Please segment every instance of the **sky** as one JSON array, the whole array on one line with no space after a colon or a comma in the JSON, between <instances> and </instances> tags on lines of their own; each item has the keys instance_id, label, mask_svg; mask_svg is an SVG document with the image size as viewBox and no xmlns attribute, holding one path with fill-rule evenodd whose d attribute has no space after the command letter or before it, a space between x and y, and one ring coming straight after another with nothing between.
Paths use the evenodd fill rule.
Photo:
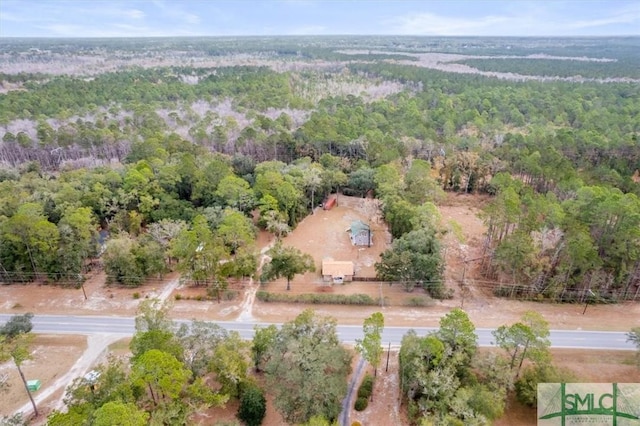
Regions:
<instances>
[{"instance_id":1,"label":"sky","mask_svg":"<svg viewBox=\"0 0 640 426\"><path fill-rule=\"evenodd\" d=\"M110 37L304 35L394 35L481 36L591 36L640 35L640 0L540 0L536 1L516 0L288 0L0 0L0 37Z\"/></svg>"}]
</instances>

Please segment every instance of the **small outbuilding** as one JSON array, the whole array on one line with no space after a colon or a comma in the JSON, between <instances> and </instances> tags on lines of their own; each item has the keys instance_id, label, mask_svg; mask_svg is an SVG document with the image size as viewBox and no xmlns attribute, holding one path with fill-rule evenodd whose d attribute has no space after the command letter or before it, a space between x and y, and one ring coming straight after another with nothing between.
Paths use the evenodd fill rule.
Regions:
<instances>
[{"instance_id":1,"label":"small outbuilding","mask_svg":"<svg viewBox=\"0 0 640 426\"><path fill-rule=\"evenodd\" d=\"M349 261L336 261L329 259L322 260L322 275L324 281L331 281L337 284L341 284L344 282L348 282L353 280L354 272L355 271L353 262Z\"/></svg>"},{"instance_id":2,"label":"small outbuilding","mask_svg":"<svg viewBox=\"0 0 640 426\"><path fill-rule=\"evenodd\" d=\"M27 383L27 387L29 391L30 392L34 392L40 389L41 385L41 381L37 379L33 380L28 380Z\"/></svg>"},{"instance_id":3,"label":"small outbuilding","mask_svg":"<svg viewBox=\"0 0 640 426\"><path fill-rule=\"evenodd\" d=\"M350 234L350 238L353 245L358 246L365 246L370 247L372 244L372 234L371 229L369 225L360 220L357 220L352 222L349 230Z\"/></svg>"},{"instance_id":4,"label":"small outbuilding","mask_svg":"<svg viewBox=\"0 0 640 426\"><path fill-rule=\"evenodd\" d=\"M337 198L335 197L329 197L326 202L323 203L323 209L326 210L330 210L335 206L337 205Z\"/></svg>"}]
</instances>

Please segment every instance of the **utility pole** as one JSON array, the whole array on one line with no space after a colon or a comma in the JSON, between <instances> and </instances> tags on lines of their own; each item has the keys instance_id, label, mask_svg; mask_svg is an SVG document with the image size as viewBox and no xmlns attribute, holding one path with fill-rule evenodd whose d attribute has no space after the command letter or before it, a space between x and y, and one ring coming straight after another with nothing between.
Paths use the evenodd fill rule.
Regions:
<instances>
[{"instance_id":1,"label":"utility pole","mask_svg":"<svg viewBox=\"0 0 640 426\"><path fill-rule=\"evenodd\" d=\"M585 315L589 303L590 297L595 297L595 295L589 288L588 293L589 293L587 296L585 306L582 315Z\"/></svg>"},{"instance_id":2,"label":"utility pole","mask_svg":"<svg viewBox=\"0 0 640 426\"><path fill-rule=\"evenodd\" d=\"M387 358L385 372L388 372L389 361L390 355L390 347L391 343L389 342Z\"/></svg>"},{"instance_id":3,"label":"utility pole","mask_svg":"<svg viewBox=\"0 0 640 426\"><path fill-rule=\"evenodd\" d=\"M461 294L461 308L465 307L464 306L464 302L466 295L470 292L466 284L465 277L466 279L466 270L469 262L472 262L483 259L489 255L484 255L479 257L470 259L465 258L463 262L463 269L460 286Z\"/></svg>"}]
</instances>

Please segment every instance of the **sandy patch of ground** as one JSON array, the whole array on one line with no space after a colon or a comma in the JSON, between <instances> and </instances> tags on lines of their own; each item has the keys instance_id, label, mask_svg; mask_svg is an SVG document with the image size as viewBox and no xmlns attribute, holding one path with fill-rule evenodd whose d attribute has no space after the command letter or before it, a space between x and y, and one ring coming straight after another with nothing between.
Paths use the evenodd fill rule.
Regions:
<instances>
[{"instance_id":1,"label":"sandy patch of ground","mask_svg":"<svg viewBox=\"0 0 640 426\"><path fill-rule=\"evenodd\" d=\"M391 238L386 226L380 219L377 200L339 195L337 206L328 211L317 207L313 214L306 217L298 224L295 230L283 239L283 245L296 247L303 252L311 255L315 260L316 272L307 273L294 278L298 283L309 284L323 284L321 273L322 259L329 258L339 261L354 261L355 275L361 277L375 277L375 271L374 264L379 261L380 255L389 245ZM351 243L348 230L352 222L360 219L371 226L373 243L371 247L357 247Z\"/></svg>"},{"instance_id":2,"label":"sandy patch of ground","mask_svg":"<svg viewBox=\"0 0 640 426\"><path fill-rule=\"evenodd\" d=\"M553 362L556 366L568 369L578 378L577 382L590 383L640 383L640 370L635 365L634 352L622 351L580 351L564 349L552 349ZM536 410L521 404L512 396L508 401L506 413L502 418L495 422L495 426L525 426L536 425Z\"/></svg>"},{"instance_id":3,"label":"sandy patch of ground","mask_svg":"<svg viewBox=\"0 0 640 426\"><path fill-rule=\"evenodd\" d=\"M0 312L14 314L29 312L37 314L102 315L134 316L140 301L146 298L159 298L168 296L178 284L179 275L175 273L168 274L161 279L152 278L139 287L130 288L114 285L106 286L104 272L95 272L84 284L84 291L87 296L85 300L82 288L72 288L33 283L5 285L0 285Z\"/></svg>"},{"instance_id":4,"label":"sandy patch of ground","mask_svg":"<svg viewBox=\"0 0 640 426\"><path fill-rule=\"evenodd\" d=\"M517 322L524 312L531 310L538 312L549 322L551 329L619 331L628 331L632 326L637 326L640 322L634 319L640 318L640 305L631 303L612 305L590 305L583 316L584 305L564 304L549 305L541 303L496 300L490 302L470 300L465 301L464 309L477 328L488 328ZM288 304L284 303L265 303L257 301L254 307L254 316L258 319L269 322L279 322L291 320L305 308L312 308L320 315L337 317L339 324L361 325L365 318L378 311L384 314L386 324L396 326L434 327L439 325L440 319L454 308L460 306L460 300L436 301L431 307L395 307L316 305Z\"/></svg>"},{"instance_id":5,"label":"sandy patch of ground","mask_svg":"<svg viewBox=\"0 0 640 426\"><path fill-rule=\"evenodd\" d=\"M239 400L231 400L225 406L210 409L199 413L191 418L194 424L204 426L215 425L219 423L223 424L226 422L233 424L240 421L236 417L239 406ZM265 393L266 401L266 409L265 418L263 419L262 426L281 426L287 424L280 413L275 409L273 396ZM254 376L259 386L266 391L268 391L265 383L265 379L262 373Z\"/></svg>"},{"instance_id":6,"label":"sandy patch of ground","mask_svg":"<svg viewBox=\"0 0 640 426\"><path fill-rule=\"evenodd\" d=\"M290 294L302 293L327 292L342 294L367 294L376 299L382 297L385 301L384 306L348 306L308 305L255 302L253 312L255 318L265 321L278 322L292 320L303 308L310 307L320 314L336 317L341 324L362 324L362 320L378 310L384 313L386 324L401 326L438 326L440 318L456 307L462 307L477 327L495 327L516 322L525 311L534 310L543 315L554 329L588 329L614 331L627 331L631 326L629 318L640 318L640 305L632 303L613 305L590 305L583 316L584 305L523 302L493 297L487 283L481 279L478 270L481 259L485 228L478 215L489 198L485 196L449 193L439 207L443 224L450 230L444 238L446 264L445 279L448 287L454 290L454 299L441 301L429 300L426 307L415 307L405 306L411 297L429 298L424 291L418 288L409 294L398 286L391 286L374 282L357 282L328 286L316 283L320 279L318 273L299 276L293 279ZM324 215L318 213L305 219L288 239L301 250L329 252L327 247L342 248L346 259L355 254L349 251L348 239L339 244L334 241L327 242L325 246L315 247L319 235L339 235L345 224L335 225L345 213L335 209L325 213L340 213L329 221L332 225L325 225ZM341 197L341 207L352 204L367 218L366 209L359 198ZM283 279L262 285L265 290L273 292L285 292L286 283ZM464 271L468 291L463 294L461 284Z\"/></svg>"},{"instance_id":7,"label":"sandy patch of ground","mask_svg":"<svg viewBox=\"0 0 640 426\"><path fill-rule=\"evenodd\" d=\"M31 347L33 359L24 362L22 367L26 380L33 380L37 379L41 381L41 389L32 393L36 402L43 401L53 393L48 389L59 390L60 379L66 379L67 373L77 371L74 367L75 363L87 349L87 338L83 336L57 335L36 335ZM0 374L5 373L9 374L10 389L7 393L0 395L0 415L11 415L26 404L31 407L28 396L13 361L0 364ZM47 406L38 404L38 408L43 412L47 411Z\"/></svg>"},{"instance_id":8,"label":"sandy patch of ground","mask_svg":"<svg viewBox=\"0 0 640 426\"><path fill-rule=\"evenodd\" d=\"M30 425L42 425L46 423L47 416L54 410L64 409L62 399L69 384L76 378L82 376L95 366L105 361L108 353L119 355L129 354L128 346L130 338L123 339L119 335L95 334L87 337L72 335L36 335L32 348L33 359L24 363L23 370L28 381L35 378L41 380L42 386L39 390L32 393L40 414L38 418L32 418ZM9 362L0 366L0 374L7 371L10 375L11 388L0 400L0 415L10 415L16 412L22 412L25 418L31 418L33 411L30 401L13 363Z\"/></svg>"}]
</instances>

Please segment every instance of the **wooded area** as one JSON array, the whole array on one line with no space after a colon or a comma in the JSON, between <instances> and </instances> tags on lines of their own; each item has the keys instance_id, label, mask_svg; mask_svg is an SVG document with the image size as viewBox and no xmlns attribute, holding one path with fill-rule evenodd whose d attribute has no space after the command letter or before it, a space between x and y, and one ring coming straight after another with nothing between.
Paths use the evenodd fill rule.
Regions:
<instances>
[{"instance_id":1,"label":"wooded area","mask_svg":"<svg viewBox=\"0 0 640 426\"><path fill-rule=\"evenodd\" d=\"M0 278L4 283L43 280L78 285L99 254L111 282L132 286L176 268L193 284L206 286L213 297L220 297L230 277L251 276L256 269L255 225L282 237L331 192L377 197L395 241L376 266L380 278L412 288L421 285L434 297L451 297L442 275L437 209L443 191L494 194L483 215L488 228L482 270L496 295L556 301L605 302L640 298L640 148L640 86L637 80L638 53L629 38L563 40L563 49L539 39L353 38L310 38L236 39L153 40L2 41L0 76ZM420 66L407 52L467 53L471 65L500 63L501 71L523 72L518 66L526 64L529 74L594 76L603 79L591 82L552 81L509 81L470 74L449 73ZM86 74L57 69L60 59L94 61ZM474 53L493 56L543 54L545 59L473 59ZM99 68L95 61L109 54L120 68ZM355 54L342 53L366 45L372 49ZM571 56L596 58L592 61L571 60ZM628 79L606 82L608 76Z\"/></svg>"}]
</instances>

